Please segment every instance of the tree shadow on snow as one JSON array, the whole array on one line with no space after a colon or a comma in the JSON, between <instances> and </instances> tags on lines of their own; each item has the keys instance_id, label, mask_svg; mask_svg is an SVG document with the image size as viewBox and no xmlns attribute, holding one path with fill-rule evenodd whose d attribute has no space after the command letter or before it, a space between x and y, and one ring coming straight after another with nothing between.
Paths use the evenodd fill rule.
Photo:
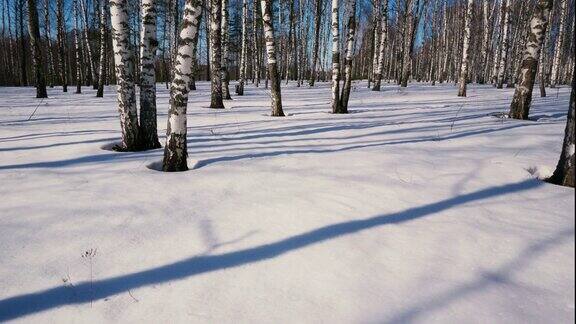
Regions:
<instances>
[{"instance_id":1,"label":"tree shadow on snow","mask_svg":"<svg viewBox=\"0 0 576 324\"><path fill-rule=\"evenodd\" d=\"M201 274L264 261L278 257L287 253L325 242L339 237L390 224L400 224L435 214L463 204L489 198L533 189L543 184L536 180L526 180L521 182L493 187L454 197L395 213L357 220L342 222L322 227L274 242L232 252L213 255L204 255L196 256L173 263L141 271L92 282L81 282L72 287L63 286L7 298L0 300L0 321L5 321L67 305L81 304L129 291L136 288L178 280Z\"/></svg>"},{"instance_id":2,"label":"tree shadow on snow","mask_svg":"<svg viewBox=\"0 0 576 324\"><path fill-rule=\"evenodd\" d=\"M571 228L560 231L551 236L530 245L523 249L516 257L494 270L481 272L476 279L458 286L453 289L437 295L428 297L423 301L390 317L385 323L410 323L414 322L419 318L432 312L443 308L455 301L461 300L467 296L492 287L498 285L518 286L514 281L514 273L529 266L530 262L546 252L556 245L569 238L574 237L575 229Z\"/></svg>"}]
</instances>

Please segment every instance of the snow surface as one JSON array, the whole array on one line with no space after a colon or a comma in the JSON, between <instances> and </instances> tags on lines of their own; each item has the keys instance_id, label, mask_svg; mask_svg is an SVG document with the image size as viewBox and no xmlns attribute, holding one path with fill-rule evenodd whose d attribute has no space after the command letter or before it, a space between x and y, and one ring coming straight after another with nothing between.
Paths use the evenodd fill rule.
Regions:
<instances>
[{"instance_id":1,"label":"snow surface","mask_svg":"<svg viewBox=\"0 0 576 324\"><path fill-rule=\"evenodd\" d=\"M105 98L95 98L93 90L85 87L81 95L50 88L48 100L33 99L33 88L0 88L0 323L8 320L45 323L157 322L168 323L414 323L574 323L574 190L537 181L530 170L553 170L560 153L570 90L565 87L545 98L534 97L533 121L503 120L489 115L506 112L513 90L470 85L467 98L458 98L455 86L412 84L406 89L387 84L380 93L370 92L362 82L353 89L349 115L329 115L330 89L326 82L313 89L282 86L286 118L269 117L269 94L248 84L245 95L226 102L227 110L209 110L208 84L204 82L191 95L189 107L189 172L165 174L147 167L161 160L162 150L124 154L103 149L120 138L114 87L107 88ZM169 94L163 85L158 85L159 123L163 135ZM89 249L97 249L94 258L80 256Z\"/></svg>"}]
</instances>

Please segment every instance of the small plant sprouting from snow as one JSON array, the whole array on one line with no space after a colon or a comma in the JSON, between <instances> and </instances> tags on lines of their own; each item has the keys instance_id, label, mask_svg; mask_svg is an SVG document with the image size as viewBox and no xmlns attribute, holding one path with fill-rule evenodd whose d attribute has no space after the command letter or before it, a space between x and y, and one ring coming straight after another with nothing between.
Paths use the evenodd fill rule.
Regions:
<instances>
[{"instance_id":1,"label":"small plant sprouting from snow","mask_svg":"<svg viewBox=\"0 0 576 324\"><path fill-rule=\"evenodd\" d=\"M91 248L82 253L81 257L89 263L90 273L90 295L91 297L93 293L93 261L97 253L97 248ZM90 304L92 307L92 297L90 299Z\"/></svg>"},{"instance_id":2,"label":"small plant sprouting from snow","mask_svg":"<svg viewBox=\"0 0 576 324\"><path fill-rule=\"evenodd\" d=\"M552 172L549 168L542 166L531 166L525 169L532 177L533 177L540 180L545 180L549 178L552 174Z\"/></svg>"}]
</instances>

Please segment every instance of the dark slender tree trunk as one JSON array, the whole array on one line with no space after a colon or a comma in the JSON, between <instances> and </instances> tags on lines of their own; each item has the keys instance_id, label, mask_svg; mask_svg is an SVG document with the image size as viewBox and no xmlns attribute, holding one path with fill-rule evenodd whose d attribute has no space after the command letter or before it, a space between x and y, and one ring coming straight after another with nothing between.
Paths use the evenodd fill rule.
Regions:
<instances>
[{"instance_id":1,"label":"dark slender tree trunk","mask_svg":"<svg viewBox=\"0 0 576 324\"><path fill-rule=\"evenodd\" d=\"M100 52L99 67L98 88L97 92L96 97L103 97L104 90L104 86L106 81L107 51L108 47L107 45L108 41L107 32L107 22L109 13L108 6L108 0L102 0L101 8L100 25Z\"/></svg>"},{"instance_id":2,"label":"dark slender tree trunk","mask_svg":"<svg viewBox=\"0 0 576 324\"><path fill-rule=\"evenodd\" d=\"M40 37L38 17L36 2L35 0L28 0L28 13L29 17L28 22L32 55L32 60L35 73L36 91L36 98L47 98L46 81L43 69L43 63L40 46Z\"/></svg>"},{"instance_id":3,"label":"dark slender tree trunk","mask_svg":"<svg viewBox=\"0 0 576 324\"><path fill-rule=\"evenodd\" d=\"M63 88L63 92L67 92L68 84L68 77L67 72L68 68L66 60L66 46L65 48L66 40L66 34L64 22L65 19L64 14L63 4L63 0L57 0L57 27L58 45L58 49L60 58L60 63L61 81Z\"/></svg>"},{"instance_id":4,"label":"dark slender tree trunk","mask_svg":"<svg viewBox=\"0 0 576 324\"><path fill-rule=\"evenodd\" d=\"M210 59L211 67L211 99L210 108L217 109L224 109L222 88L221 67L221 28L222 8L222 4L221 0L210 0L211 4L210 30L211 60Z\"/></svg>"},{"instance_id":5,"label":"dark slender tree trunk","mask_svg":"<svg viewBox=\"0 0 576 324\"><path fill-rule=\"evenodd\" d=\"M314 17L315 21L314 25L315 27L315 33L313 47L312 60L310 74L309 86L313 87L315 85L316 77L316 64L317 66L319 48L320 32L322 2L322 0L316 0L316 13Z\"/></svg>"},{"instance_id":6,"label":"dark slender tree trunk","mask_svg":"<svg viewBox=\"0 0 576 324\"><path fill-rule=\"evenodd\" d=\"M575 122L576 114L575 110L576 92L576 65L574 65L572 77L572 87L567 121L561 155L555 170L552 176L548 181L552 183L571 187L575 187L575 172L574 170L576 162L575 157L575 148L576 144L575 133Z\"/></svg>"}]
</instances>

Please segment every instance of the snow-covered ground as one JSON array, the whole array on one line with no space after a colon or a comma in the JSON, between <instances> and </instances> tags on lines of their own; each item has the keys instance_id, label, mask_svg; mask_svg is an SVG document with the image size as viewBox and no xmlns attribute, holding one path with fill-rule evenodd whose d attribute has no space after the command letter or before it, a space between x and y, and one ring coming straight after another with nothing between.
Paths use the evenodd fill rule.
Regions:
<instances>
[{"instance_id":1,"label":"snow-covered ground","mask_svg":"<svg viewBox=\"0 0 576 324\"><path fill-rule=\"evenodd\" d=\"M33 99L33 88L0 88L0 321L99 323L105 322L202 323L574 323L574 190L551 185L533 178L551 173L559 156L568 105L569 88L551 91L548 98L535 97L532 115L537 121L502 120L488 115L507 111L513 90L471 86L468 98L457 98L454 85L410 85L406 90L390 84L378 93L367 90L364 83L355 85L348 115L329 115L329 89L327 83L313 89L290 86L282 88L286 118L270 118L268 93L249 84L245 96L226 102L226 111L205 109L209 105L208 84L201 82L199 91L191 93L188 118L190 172L166 174L148 167L162 158L162 150L124 154L103 149L120 138L114 89L109 87L104 98L94 98L94 91L86 86L82 95L51 88L48 100ZM160 133L165 132L168 91L159 84ZM97 252L91 257L81 256L92 249Z\"/></svg>"}]
</instances>

